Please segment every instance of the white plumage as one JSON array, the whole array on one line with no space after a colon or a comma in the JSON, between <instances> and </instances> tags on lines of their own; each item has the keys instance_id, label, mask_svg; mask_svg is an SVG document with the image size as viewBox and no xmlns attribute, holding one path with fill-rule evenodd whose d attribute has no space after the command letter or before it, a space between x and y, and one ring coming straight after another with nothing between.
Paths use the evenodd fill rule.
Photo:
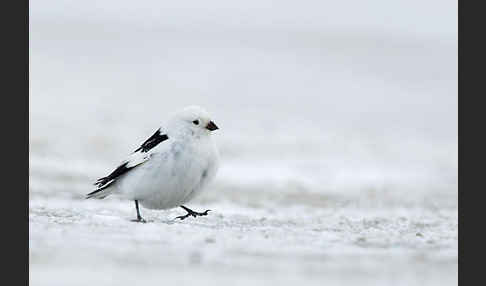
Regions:
<instances>
[{"instance_id":1,"label":"white plumage","mask_svg":"<svg viewBox=\"0 0 486 286\"><path fill-rule=\"evenodd\" d=\"M190 106L172 115L170 119L124 161L109 175L98 180L95 184L99 188L87 195L87 198L103 198L111 194L117 194L127 199L135 201L137 209L137 221L144 221L141 217L138 210L138 202L144 207L152 209L167 209L182 206L188 213L187 215L179 218L183 219L190 215L195 217L199 215L207 215L207 211L203 213L197 213L183 206L200 193L215 176L219 166L219 156L216 146L211 137L211 132L218 128L210 118L209 114L202 108L195 106Z\"/></svg>"}]
</instances>

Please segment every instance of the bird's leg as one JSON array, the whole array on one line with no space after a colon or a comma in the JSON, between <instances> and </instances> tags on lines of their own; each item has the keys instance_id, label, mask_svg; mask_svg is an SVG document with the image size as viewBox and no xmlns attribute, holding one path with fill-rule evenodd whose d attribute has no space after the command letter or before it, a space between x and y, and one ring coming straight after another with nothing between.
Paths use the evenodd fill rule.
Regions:
<instances>
[{"instance_id":1,"label":"bird's leg","mask_svg":"<svg viewBox=\"0 0 486 286\"><path fill-rule=\"evenodd\" d=\"M193 216L194 218L198 216L206 216L210 210L207 210L203 212L196 212L184 206L180 206L187 212L187 214L183 216L179 216L175 218L177 219L178 218L182 220L190 216Z\"/></svg>"},{"instance_id":2,"label":"bird's leg","mask_svg":"<svg viewBox=\"0 0 486 286\"><path fill-rule=\"evenodd\" d=\"M139 211L138 200L135 200L135 205L137 213L137 219L132 220L132 221L137 222L147 223L146 222L146 220L142 218Z\"/></svg>"}]
</instances>

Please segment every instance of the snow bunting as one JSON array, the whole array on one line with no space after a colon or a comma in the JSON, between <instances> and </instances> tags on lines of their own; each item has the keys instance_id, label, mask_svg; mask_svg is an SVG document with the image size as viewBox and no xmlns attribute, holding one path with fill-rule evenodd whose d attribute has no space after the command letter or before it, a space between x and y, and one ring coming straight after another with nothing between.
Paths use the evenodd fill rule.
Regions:
<instances>
[{"instance_id":1,"label":"snow bunting","mask_svg":"<svg viewBox=\"0 0 486 286\"><path fill-rule=\"evenodd\" d=\"M214 177L218 169L219 161L218 151L211 137L211 132L218 129L217 125L211 120L209 114L199 106L189 106L173 114L167 122L163 125L111 173L107 176L98 179L96 183L97 189L86 195L86 198L95 198L102 199L112 194L117 194L127 199L134 201L137 213L137 222L145 222L139 212L139 203L143 206L150 209L168 209L181 206L187 212L187 215L176 217L182 220L190 216L194 217L207 215L209 210L202 212L197 212L183 206L201 192Z\"/></svg>"}]
</instances>

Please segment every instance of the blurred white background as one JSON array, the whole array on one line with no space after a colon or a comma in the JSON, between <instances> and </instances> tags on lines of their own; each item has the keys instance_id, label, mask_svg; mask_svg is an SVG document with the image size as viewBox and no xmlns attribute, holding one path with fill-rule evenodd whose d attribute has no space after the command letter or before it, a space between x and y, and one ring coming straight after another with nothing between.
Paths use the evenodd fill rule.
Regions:
<instances>
[{"instance_id":1,"label":"blurred white background","mask_svg":"<svg viewBox=\"0 0 486 286\"><path fill-rule=\"evenodd\" d=\"M30 1L30 184L31 214L44 215L37 207L49 208L55 199L76 201L91 190L91 182L108 172L157 129L168 113L187 105L198 104L209 110L220 129L215 137L221 152L222 166L210 192L199 201L221 206L225 202L241 207L255 206L284 208L296 204L305 208L316 204L334 206L344 202L375 207L395 205L401 207L445 209L451 210L444 221L453 222L446 236L450 238L448 249L457 252L457 29L457 1L252 1L236 2L212 0L206 1L93 1ZM49 265L38 245L38 241L52 239L31 219L31 251L34 265ZM359 216L369 215L365 210Z\"/></svg>"}]
</instances>

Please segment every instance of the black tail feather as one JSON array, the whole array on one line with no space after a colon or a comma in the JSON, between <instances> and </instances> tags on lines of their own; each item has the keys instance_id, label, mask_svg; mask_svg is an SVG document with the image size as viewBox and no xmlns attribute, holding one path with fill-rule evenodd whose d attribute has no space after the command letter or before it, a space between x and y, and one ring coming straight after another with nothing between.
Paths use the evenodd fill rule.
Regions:
<instances>
[{"instance_id":1,"label":"black tail feather","mask_svg":"<svg viewBox=\"0 0 486 286\"><path fill-rule=\"evenodd\" d=\"M100 192L104 190L111 185L109 184L107 185L106 185L93 191L93 192L88 193L85 198L88 199L94 196ZM104 197L97 197L101 199L102 199L107 196L102 196Z\"/></svg>"},{"instance_id":2,"label":"black tail feather","mask_svg":"<svg viewBox=\"0 0 486 286\"><path fill-rule=\"evenodd\" d=\"M108 175L107 177L103 177L98 179L93 185L98 186L96 187L101 187L107 183L107 182L111 180L111 179Z\"/></svg>"}]
</instances>

